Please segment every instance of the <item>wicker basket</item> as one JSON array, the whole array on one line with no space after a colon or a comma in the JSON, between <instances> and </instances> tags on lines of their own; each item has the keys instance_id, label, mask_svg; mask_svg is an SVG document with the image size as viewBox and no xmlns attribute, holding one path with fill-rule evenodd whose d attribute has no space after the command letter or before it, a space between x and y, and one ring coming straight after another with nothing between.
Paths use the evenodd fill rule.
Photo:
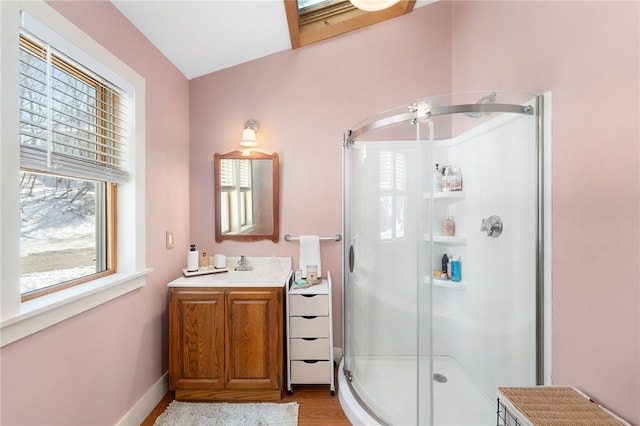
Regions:
<instances>
[{"instance_id":1,"label":"wicker basket","mask_svg":"<svg viewBox=\"0 0 640 426\"><path fill-rule=\"evenodd\" d=\"M539 386L537 387L499 387L497 391L498 401L498 407L497 426L612 426L631 425L594 402L587 395L572 387L550 386Z\"/></svg>"}]
</instances>

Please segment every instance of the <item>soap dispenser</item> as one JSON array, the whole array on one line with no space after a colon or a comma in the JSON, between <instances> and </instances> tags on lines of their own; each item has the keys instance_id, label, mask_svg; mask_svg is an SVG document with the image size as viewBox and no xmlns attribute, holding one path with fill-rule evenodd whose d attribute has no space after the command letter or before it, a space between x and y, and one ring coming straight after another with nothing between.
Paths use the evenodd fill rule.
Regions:
<instances>
[{"instance_id":1,"label":"soap dispenser","mask_svg":"<svg viewBox=\"0 0 640 426\"><path fill-rule=\"evenodd\" d=\"M196 249L196 244L191 244L190 249L187 253L187 271L189 272L193 272L198 271L199 267L199 253Z\"/></svg>"}]
</instances>

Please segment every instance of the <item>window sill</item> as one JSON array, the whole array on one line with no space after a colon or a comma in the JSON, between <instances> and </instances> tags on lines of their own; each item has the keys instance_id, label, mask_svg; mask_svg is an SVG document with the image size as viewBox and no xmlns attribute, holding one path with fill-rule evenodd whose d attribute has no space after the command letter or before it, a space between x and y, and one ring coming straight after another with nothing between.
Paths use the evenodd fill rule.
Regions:
<instances>
[{"instance_id":1,"label":"window sill","mask_svg":"<svg viewBox=\"0 0 640 426\"><path fill-rule=\"evenodd\" d=\"M144 286L146 275L153 271L150 267L141 271L133 273L120 273L112 275L77 286L53 293L22 303L20 313L3 321L0 326L0 347L7 345L81 313L105 303L121 296L139 289Z\"/></svg>"}]
</instances>

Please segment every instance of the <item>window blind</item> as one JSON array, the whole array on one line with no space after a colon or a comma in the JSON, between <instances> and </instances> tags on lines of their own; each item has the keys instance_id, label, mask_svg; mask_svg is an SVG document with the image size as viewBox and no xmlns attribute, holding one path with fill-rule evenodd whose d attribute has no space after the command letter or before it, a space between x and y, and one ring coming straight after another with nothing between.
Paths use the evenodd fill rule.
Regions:
<instances>
[{"instance_id":1,"label":"window blind","mask_svg":"<svg viewBox=\"0 0 640 426\"><path fill-rule=\"evenodd\" d=\"M220 162L221 189L221 191L227 192L235 190L234 180L233 176L234 176L233 166L234 160L222 159Z\"/></svg>"},{"instance_id":2,"label":"window blind","mask_svg":"<svg viewBox=\"0 0 640 426\"><path fill-rule=\"evenodd\" d=\"M238 160L239 164L239 185L241 191L250 191L250 174L251 160L244 159L242 160Z\"/></svg>"},{"instance_id":3,"label":"window blind","mask_svg":"<svg viewBox=\"0 0 640 426\"><path fill-rule=\"evenodd\" d=\"M128 178L126 163L127 143L126 94L116 86L66 57L52 46L24 32L20 37L19 72L19 87L20 149L21 167L82 178L120 183L126 182Z\"/></svg>"}]
</instances>

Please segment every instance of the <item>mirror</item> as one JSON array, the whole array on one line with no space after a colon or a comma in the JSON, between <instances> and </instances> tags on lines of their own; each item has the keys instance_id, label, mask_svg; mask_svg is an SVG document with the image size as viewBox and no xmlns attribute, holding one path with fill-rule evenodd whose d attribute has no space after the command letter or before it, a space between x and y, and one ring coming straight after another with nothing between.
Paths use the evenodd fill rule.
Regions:
<instances>
[{"instance_id":1,"label":"mirror","mask_svg":"<svg viewBox=\"0 0 640 426\"><path fill-rule=\"evenodd\" d=\"M279 239L279 162L278 153L268 154L252 151L249 156L243 156L241 151L236 151L225 154L214 154L214 161L215 223L215 242L221 242L225 240L244 241L255 241L269 239L277 243Z\"/></svg>"}]
</instances>

